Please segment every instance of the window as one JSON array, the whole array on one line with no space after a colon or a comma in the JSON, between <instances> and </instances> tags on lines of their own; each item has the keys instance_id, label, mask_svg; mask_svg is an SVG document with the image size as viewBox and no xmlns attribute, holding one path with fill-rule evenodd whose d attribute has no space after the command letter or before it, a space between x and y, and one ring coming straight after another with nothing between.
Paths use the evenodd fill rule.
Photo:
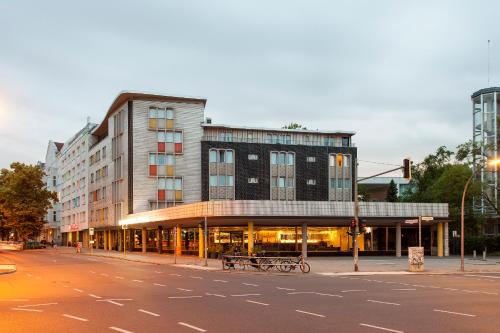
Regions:
<instances>
[{"instance_id":1,"label":"window","mask_svg":"<svg viewBox=\"0 0 500 333\"><path fill-rule=\"evenodd\" d=\"M156 162L156 154L152 153L150 153L149 156L149 165L154 165L158 164Z\"/></svg>"},{"instance_id":2,"label":"window","mask_svg":"<svg viewBox=\"0 0 500 333\"><path fill-rule=\"evenodd\" d=\"M294 165L294 158L295 160L294 156L295 157L293 153L289 153L287 154L288 158L288 165Z\"/></svg>"},{"instance_id":3,"label":"window","mask_svg":"<svg viewBox=\"0 0 500 333\"><path fill-rule=\"evenodd\" d=\"M316 185L316 180L314 179L308 179L307 181L307 185Z\"/></svg>"},{"instance_id":4,"label":"window","mask_svg":"<svg viewBox=\"0 0 500 333\"><path fill-rule=\"evenodd\" d=\"M102 149L102 157L103 159L106 158L106 147L105 145Z\"/></svg>"},{"instance_id":5,"label":"window","mask_svg":"<svg viewBox=\"0 0 500 333\"><path fill-rule=\"evenodd\" d=\"M226 184L226 176L222 175L220 175L219 178L219 186L225 186Z\"/></svg>"},{"instance_id":6,"label":"window","mask_svg":"<svg viewBox=\"0 0 500 333\"><path fill-rule=\"evenodd\" d=\"M306 159L306 161L312 163L316 162L316 158L313 156L308 156Z\"/></svg>"},{"instance_id":7,"label":"window","mask_svg":"<svg viewBox=\"0 0 500 333\"><path fill-rule=\"evenodd\" d=\"M217 186L218 184L217 180L217 176L213 175L211 175L210 177L209 184L210 182L210 186Z\"/></svg>"},{"instance_id":8,"label":"window","mask_svg":"<svg viewBox=\"0 0 500 333\"><path fill-rule=\"evenodd\" d=\"M258 155L256 154L248 154L248 160L258 160Z\"/></svg>"},{"instance_id":9,"label":"window","mask_svg":"<svg viewBox=\"0 0 500 333\"><path fill-rule=\"evenodd\" d=\"M209 153L209 162L217 162L217 151L215 150L210 150Z\"/></svg>"},{"instance_id":10,"label":"window","mask_svg":"<svg viewBox=\"0 0 500 333\"><path fill-rule=\"evenodd\" d=\"M337 188L343 188L343 179L337 179Z\"/></svg>"},{"instance_id":11,"label":"window","mask_svg":"<svg viewBox=\"0 0 500 333\"><path fill-rule=\"evenodd\" d=\"M344 155L343 160L343 167L349 167L350 165L350 156L348 155Z\"/></svg>"},{"instance_id":12,"label":"window","mask_svg":"<svg viewBox=\"0 0 500 333\"><path fill-rule=\"evenodd\" d=\"M287 177L286 182L287 187L294 187L294 178L288 178Z\"/></svg>"},{"instance_id":13,"label":"window","mask_svg":"<svg viewBox=\"0 0 500 333\"><path fill-rule=\"evenodd\" d=\"M272 153L271 154L271 163L272 165L276 165L277 163L277 159L278 153L274 152Z\"/></svg>"},{"instance_id":14,"label":"window","mask_svg":"<svg viewBox=\"0 0 500 333\"><path fill-rule=\"evenodd\" d=\"M259 183L258 182L258 178L248 178L248 183L255 184Z\"/></svg>"},{"instance_id":15,"label":"window","mask_svg":"<svg viewBox=\"0 0 500 333\"><path fill-rule=\"evenodd\" d=\"M286 153L282 152L279 155L279 164L284 165L286 160Z\"/></svg>"},{"instance_id":16,"label":"window","mask_svg":"<svg viewBox=\"0 0 500 333\"><path fill-rule=\"evenodd\" d=\"M332 189L336 188L336 180L335 178L331 178L330 181L330 188Z\"/></svg>"},{"instance_id":17,"label":"window","mask_svg":"<svg viewBox=\"0 0 500 333\"><path fill-rule=\"evenodd\" d=\"M234 186L234 176L226 176L227 186Z\"/></svg>"},{"instance_id":18,"label":"window","mask_svg":"<svg viewBox=\"0 0 500 333\"><path fill-rule=\"evenodd\" d=\"M226 153L226 163L233 163L233 151L231 150L227 150Z\"/></svg>"},{"instance_id":19,"label":"window","mask_svg":"<svg viewBox=\"0 0 500 333\"><path fill-rule=\"evenodd\" d=\"M53 222L56 222L57 218L57 213L54 209L53 214Z\"/></svg>"},{"instance_id":20,"label":"window","mask_svg":"<svg viewBox=\"0 0 500 333\"><path fill-rule=\"evenodd\" d=\"M54 187L55 185L56 187L56 176L53 176L52 182Z\"/></svg>"},{"instance_id":21,"label":"window","mask_svg":"<svg viewBox=\"0 0 500 333\"><path fill-rule=\"evenodd\" d=\"M349 147L349 137L342 137L342 146L345 147Z\"/></svg>"},{"instance_id":22,"label":"window","mask_svg":"<svg viewBox=\"0 0 500 333\"><path fill-rule=\"evenodd\" d=\"M279 177L279 181L278 185L280 188L284 188L285 186L285 177Z\"/></svg>"},{"instance_id":23,"label":"window","mask_svg":"<svg viewBox=\"0 0 500 333\"><path fill-rule=\"evenodd\" d=\"M171 109L167 109L166 112L166 118L170 120L173 120L174 118L174 111Z\"/></svg>"}]
</instances>

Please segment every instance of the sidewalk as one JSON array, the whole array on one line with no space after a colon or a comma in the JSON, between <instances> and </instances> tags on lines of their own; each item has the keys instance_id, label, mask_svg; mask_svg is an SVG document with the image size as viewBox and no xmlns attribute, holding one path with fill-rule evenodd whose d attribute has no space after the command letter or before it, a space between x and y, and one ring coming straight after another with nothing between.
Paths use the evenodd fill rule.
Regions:
<instances>
[{"instance_id":1,"label":"sidewalk","mask_svg":"<svg viewBox=\"0 0 500 333\"><path fill-rule=\"evenodd\" d=\"M3 257L0 251L0 274L5 274L12 273L16 271L16 265L13 263L8 259Z\"/></svg>"},{"instance_id":2,"label":"sidewalk","mask_svg":"<svg viewBox=\"0 0 500 333\"><path fill-rule=\"evenodd\" d=\"M398 274L460 274L460 257L456 256L448 257L426 257L424 265L426 271L422 273L408 273L408 258L382 257L360 257L359 262L359 273L353 273L353 259L350 257L313 257L307 258L307 262L310 264L312 273L327 275ZM107 257L138 262L162 265L174 265L174 256L170 254L160 254L149 252L144 254L140 252L128 252L125 256L123 252L99 250L93 250L92 256L99 257ZM465 269L466 273L480 273L478 272L500 273L500 257L490 257L486 261L480 260L475 260L466 257L465 262ZM188 268L210 270L222 270L222 265L220 260L212 259L207 260L208 266L204 266L205 260L194 256L177 256L175 265ZM76 255L76 248L60 247L55 250L51 250L70 255ZM78 255L90 255L89 249L82 249L82 253Z\"/></svg>"}]
</instances>

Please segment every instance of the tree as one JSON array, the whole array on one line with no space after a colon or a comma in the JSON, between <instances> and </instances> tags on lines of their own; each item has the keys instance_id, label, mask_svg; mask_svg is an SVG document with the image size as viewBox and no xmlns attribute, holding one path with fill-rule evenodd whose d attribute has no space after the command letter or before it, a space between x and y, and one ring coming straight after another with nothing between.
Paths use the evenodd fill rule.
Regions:
<instances>
[{"instance_id":1,"label":"tree","mask_svg":"<svg viewBox=\"0 0 500 333\"><path fill-rule=\"evenodd\" d=\"M0 172L0 215L2 215L2 230L6 229L10 232L14 232L16 238L20 238L24 241L39 235L45 222L44 219L48 209L52 206L52 202L58 202L57 194L47 190L43 181L44 173L41 167L15 162L10 165L10 169L2 169Z\"/></svg>"},{"instance_id":2,"label":"tree","mask_svg":"<svg viewBox=\"0 0 500 333\"><path fill-rule=\"evenodd\" d=\"M283 126L282 129L298 129L307 130L307 128L299 123L291 122L290 124L286 125Z\"/></svg>"},{"instance_id":3,"label":"tree","mask_svg":"<svg viewBox=\"0 0 500 333\"><path fill-rule=\"evenodd\" d=\"M399 201L398 194L398 189L394 181L395 180L391 180L389 187L387 191L386 200L386 202L397 202Z\"/></svg>"}]
</instances>

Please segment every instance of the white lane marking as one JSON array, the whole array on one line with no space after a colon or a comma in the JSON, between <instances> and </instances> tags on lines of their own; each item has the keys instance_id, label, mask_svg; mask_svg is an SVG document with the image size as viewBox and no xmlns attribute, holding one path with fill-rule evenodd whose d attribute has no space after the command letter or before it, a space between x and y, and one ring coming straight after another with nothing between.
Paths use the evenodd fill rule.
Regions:
<instances>
[{"instance_id":1,"label":"white lane marking","mask_svg":"<svg viewBox=\"0 0 500 333\"><path fill-rule=\"evenodd\" d=\"M181 288L176 288L181 291L192 292L193 290Z\"/></svg>"},{"instance_id":2,"label":"white lane marking","mask_svg":"<svg viewBox=\"0 0 500 333\"><path fill-rule=\"evenodd\" d=\"M32 307L43 306L54 305L59 304L54 302L55 303L46 303L38 304L26 305L22 305L16 307L20 308L25 308Z\"/></svg>"},{"instance_id":3,"label":"white lane marking","mask_svg":"<svg viewBox=\"0 0 500 333\"><path fill-rule=\"evenodd\" d=\"M69 286L67 285L63 285L64 288L69 288Z\"/></svg>"},{"instance_id":4,"label":"white lane marking","mask_svg":"<svg viewBox=\"0 0 500 333\"><path fill-rule=\"evenodd\" d=\"M258 285L257 284L247 283L241 283L244 285L258 287Z\"/></svg>"},{"instance_id":5,"label":"white lane marking","mask_svg":"<svg viewBox=\"0 0 500 333\"><path fill-rule=\"evenodd\" d=\"M182 276L180 274L176 274L172 273L168 275L180 277Z\"/></svg>"},{"instance_id":6,"label":"white lane marking","mask_svg":"<svg viewBox=\"0 0 500 333\"><path fill-rule=\"evenodd\" d=\"M307 294L314 294L318 295L323 296L340 297L341 298L344 296L338 295L330 294L314 292L310 291L303 291L301 292L290 292L286 294L290 295Z\"/></svg>"},{"instance_id":7,"label":"white lane marking","mask_svg":"<svg viewBox=\"0 0 500 333\"><path fill-rule=\"evenodd\" d=\"M452 314L471 317L476 317L476 315L470 314L461 313L457 312L443 310L437 309L432 310L435 312L439 312Z\"/></svg>"},{"instance_id":8,"label":"white lane marking","mask_svg":"<svg viewBox=\"0 0 500 333\"><path fill-rule=\"evenodd\" d=\"M500 279L500 276L496 276L484 275L466 275L464 276L471 277L476 277L487 278Z\"/></svg>"},{"instance_id":9,"label":"white lane marking","mask_svg":"<svg viewBox=\"0 0 500 333\"><path fill-rule=\"evenodd\" d=\"M91 270L92 271L88 271L92 274L96 274L96 272Z\"/></svg>"},{"instance_id":10,"label":"white lane marking","mask_svg":"<svg viewBox=\"0 0 500 333\"><path fill-rule=\"evenodd\" d=\"M429 286L427 287L429 288L438 289L442 288L440 287L431 285Z\"/></svg>"},{"instance_id":11,"label":"white lane marking","mask_svg":"<svg viewBox=\"0 0 500 333\"><path fill-rule=\"evenodd\" d=\"M372 300L367 300L367 302L377 303L384 304L393 305L400 306L400 304L396 303L382 301Z\"/></svg>"},{"instance_id":12,"label":"white lane marking","mask_svg":"<svg viewBox=\"0 0 500 333\"><path fill-rule=\"evenodd\" d=\"M315 292L314 294L322 296L338 297L342 298L344 296L332 294L323 293L319 293Z\"/></svg>"},{"instance_id":13,"label":"white lane marking","mask_svg":"<svg viewBox=\"0 0 500 333\"><path fill-rule=\"evenodd\" d=\"M135 282L142 283L145 281L135 279L131 281Z\"/></svg>"},{"instance_id":14,"label":"white lane marking","mask_svg":"<svg viewBox=\"0 0 500 333\"><path fill-rule=\"evenodd\" d=\"M132 333L134 332L130 331L116 327L112 326L113 327L109 327L109 329L123 333Z\"/></svg>"},{"instance_id":15,"label":"white lane marking","mask_svg":"<svg viewBox=\"0 0 500 333\"><path fill-rule=\"evenodd\" d=\"M148 311L142 309L138 309L138 311L143 313L158 317L159 316L160 316L159 314Z\"/></svg>"},{"instance_id":16,"label":"white lane marking","mask_svg":"<svg viewBox=\"0 0 500 333\"><path fill-rule=\"evenodd\" d=\"M129 301L133 299L100 299L95 301L100 302L105 302L119 306L123 306L123 304L115 301Z\"/></svg>"},{"instance_id":17,"label":"white lane marking","mask_svg":"<svg viewBox=\"0 0 500 333\"><path fill-rule=\"evenodd\" d=\"M247 302L260 305L267 306L270 304L264 303L263 303L255 301L250 300L246 300L246 302Z\"/></svg>"},{"instance_id":18,"label":"white lane marking","mask_svg":"<svg viewBox=\"0 0 500 333\"><path fill-rule=\"evenodd\" d=\"M378 326L372 325L361 323L359 324L362 326L377 329L386 331L396 333L404 333L404 331L402 331L391 329L386 328Z\"/></svg>"},{"instance_id":19,"label":"white lane marking","mask_svg":"<svg viewBox=\"0 0 500 333\"><path fill-rule=\"evenodd\" d=\"M88 294L88 296L99 299L102 297L92 294Z\"/></svg>"},{"instance_id":20,"label":"white lane marking","mask_svg":"<svg viewBox=\"0 0 500 333\"><path fill-rule=\"evenodd\" d=\"M155 273L156 273L160 274L164 272L160 271L155 271Z\"/></svg>"},{"instance_id":21,"label":"white lane marking","mask_svg":"<svg viewBox=\"0 0 500 333\"><path fill-rule=\"evenodd\" d=\"M492 292L482 292L483 294L494 295L498 295L498 293Z\"/></svg>"},{"instance_id":22,"label":"white lane marking","mask_svg":"<svg viewBox=\"0 0 500 333\"><path fill-rule=\"evenodd\" d=\"M107 277L110 276L106 273L102 273L99 275Z\"/></svg>"},{"instance_id":23,"label":"white lane marking","mask_svg":"<svg viewBox=\"0 0 500 333\"><path fill-rule=\"evenodd\" d=\"M323 315L310 312L299 310L294 310L297 312L311 315L324 318L325 316Z\"/></svg>"},{"instance_id":24,"label":"white lane marking","mask_svg":"<svg viewBox=\"0 0 500 333\"><path fill-rule=\"evenodd\" d=\"M167 298L172 299L181 299L196 298L200 298L203 296L171 296Z\"/></svg>"},{"instance_id":25,"label":"white lane marking","mask_svg":"<svg viewBox=\"0 0 500 333\"><path fill-rule=\"evenodd\" d=\"M217 282L226 283L229 281L224 280L220 280L216 279L212 281Z\"/></svg>"},{"instance_id":26,"label":"white lane marking","mask_svg":"<svg viewBox=\"0 0 500 333\"><path fill-rule=\"evenodd\" d=\"M459 290L455 288L443 288L444 290L457 291Z\"/></svg>"},{"instance_id":27,"label":"white lane marking","mask_svg":"<svg viewBox=\"0 0 500 333\"><path fill-rule=\"evenodd\" d=\"M19 308L11 308L11 310L22 311L37 312L42 312L42 310L36 309Z\"/></svg>"},{"instance_id":28,"label":"white lane marking","mask_svg":"<svg viewBox=\"0 0 500 333\"><path fill-rule=\"evenodd\" d=\"M226 296L218 294L208 293L205 294L209 296L214 296L218 297L225 298Z\"/></svg>"},{"instance_id":29,"label":"white lane marking","mask_svg":"<svg viewBox=\"0 0 500 333\"><path fill-rule=\"evenodd\" d=\"M391 290L398 291L414 291L417 289L413 288L395 288L397 289L393 289Z\"/></svg>"},{"instance_id":30,"label":"white lane marking","mask_svg":"<svg viewBox=\"0 0 500 333\"><path fill-rule=\"evenodd\" d=\"M426 288L426 286L421 285L417 285L413 284L415 285L411 285L415 287Z\"/></svg>"},{"instance_id":31,"label":"white lane marking","mask_svg":"<svg viewBox=\"0 0 500 333\"><path fill-rule=\"evenodd\" d=\"M119 276L115 276L115 278L120 279L124 279L124 277Z\"/></svg>"},{"instance_id":32,"label":"white lane marking","mask_svg":"<svg viewBox=\"0 0 500 333\"><path fill-rule=\"evenodd\" d=\"M253 296L259 296L262 294L239 294L235 295L230 295L230 296L234 297L238 297Z\"/></svg>"},{"instance_id":33,"label":"white lane marking","mask_svg":"<svg viewBox=\"0 0 500 333\"><path fill-rule=\"evenodd\" d=\"M206 330L189 324L182 322L178 322L178 324L192 329L200 332L206 332Z\"/></svg>"},{"instance_id":34,"label":"white lane marking","mask_svg":"<svg viewBox=\"0 0 500 333\"><path fill-rule=\"evenodd\" d=\"M89 320L87 319L71 315L65 314L61 315L63 316L71 319L87 322Z\"/></svg>"},{"instance_id":35,"label":"white lane marking","mask_svg":"<svg viewBox=\"0 0 500 333\"><path fill-rule=\"evenodd\" d=\"M391 284L398 284L398 282L388 281L387 281L384 283Z\"/></svg>"},{"instance_id":36,"label":"white lane marking","mask_svg":"<svg viewBox=\"0 0 500 333\"><path fill-rule=\"evenodd\" d=\"M343 293L352 292L364 292L368 290L352 289L354 290L344 290L340 291Z\"/></svg>"},{"instance_id":37,"label":"white lane marking","mask_svg":"<svg viewBox=\"0 0 500 333\"><path fill-rule=\"evenodd\" d=\"M291 288L277 287L276 288L276 289L289 291L293 291L297 289Z\"/></svg>"},{"instance_id":38,"label":"white lane marking","mask_svg":"<svg viewBox=\"0 0 500 333\"><path fill-rule=\"evenodd\" d=\"M73 290L81 293L83 292L83 290L75 288L73 288Z\"/></svg>"},{"instance_id":39,"label":"white lane marking","mask_svg":"<svg viewBox=\"0 0 500 333\"><path fill-rule=\"evenodd\" d=\"M462 292L471 293L479 293L479 291L469 290L461 290Z\"/></svg>"},{"instance_id":40,"label":"white lane marking","mask_svg":"<svg viewBox=\"0 0 500 333\"><path fill-rule=\"evenodd\" d=\"M202 277L196 276L190 276L190 278L197 279L204 279Z\"/></svg>"},{"instance_id":41,"label":"white lane marking","mask_svg":"<svg viewBox=\"0 0 500 333\"><path fill-rule=\"evenodd\" d=\"M158 286L164 287L167 285L158 283L153 283L153 285Z\"/></svg>"}]
</instances>

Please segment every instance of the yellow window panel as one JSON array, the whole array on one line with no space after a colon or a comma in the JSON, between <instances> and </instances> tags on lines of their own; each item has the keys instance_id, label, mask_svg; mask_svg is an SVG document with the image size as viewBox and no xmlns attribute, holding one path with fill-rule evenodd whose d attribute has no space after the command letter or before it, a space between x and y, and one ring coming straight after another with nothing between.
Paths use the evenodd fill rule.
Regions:
<instances>
[{"instance_id":1,"label":"yellow window panel","mask_svg":"<svg viewBox=\"0 0 500 333\"><path fill-rule=\"evenodd\" d=\"M174 127L174 121L169 119L167 119L166 122L166 128L169 129L173 129Z\"/></svg>"},{"instance_id":2,"label":"yellow window panel","mask_svg":"<svg viewBox=\"0 0 500 333\"><path fill-rule=\"evenodd\" d=\"M157 127L157 119L149 119L149 128L151 128L156 129Z\"/></svg>"},{"instance_id":3,"label":"yellow window panel","mask_svg":"<svg viewBox=\"0 0 500 333\"><path fill-rule=\"evenodd\" d=\"M175 200L178 201L182 201L182 190L176 190L175 193Z\"/></svg>"},{"instance_id":4,"label":"yellow window panel","mask_svg":"<svg viewBox=\"0 0 500 333\"><path fill-rule=\"evenodd\" d=\"M174 174L174 167L172 166L166 166L166 175L169 176L173 176Z\"/></svg>"},{"instance_id":5,"label":"yellow window panel","mask_svg":"<svg viewBox=\"0 0 500 333\"><path fill-rule=\"evenodd\" d=\"M342 166L343 162L343 158L342 154L338 154L337 157L337 164L340 168Z\"/></svg>"}]
</instances>

